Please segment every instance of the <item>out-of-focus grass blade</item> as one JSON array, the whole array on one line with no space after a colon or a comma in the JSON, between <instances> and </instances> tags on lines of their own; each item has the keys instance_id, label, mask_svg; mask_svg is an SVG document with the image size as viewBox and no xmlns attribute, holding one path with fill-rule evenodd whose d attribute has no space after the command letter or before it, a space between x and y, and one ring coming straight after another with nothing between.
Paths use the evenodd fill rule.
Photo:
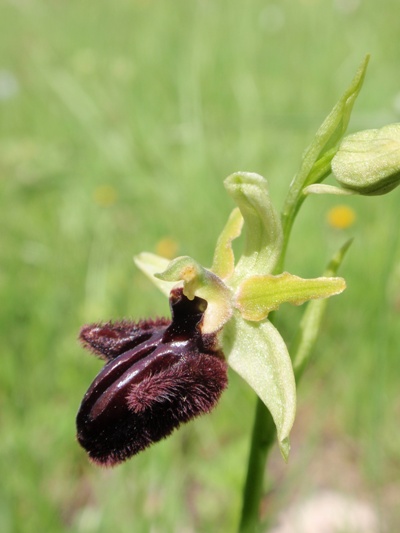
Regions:
<instances>
[{"instance_id":1,"label":"out-of-focus grass blade","mask_svg":"<svg viewBox=\"0 0 400 533\"><path fill-rule=\"evenodd\" d=\"M296 381L299 380L310 359L311 352L317 338L320 326L328 301L328 299L313 300L308 303L304 314L299 326L299 330L292 349L292 358ZM351 244L353 239L349 239L334 256L328 265L323 275L328 277L335 276Z\"/></svg>"}]
</instances>

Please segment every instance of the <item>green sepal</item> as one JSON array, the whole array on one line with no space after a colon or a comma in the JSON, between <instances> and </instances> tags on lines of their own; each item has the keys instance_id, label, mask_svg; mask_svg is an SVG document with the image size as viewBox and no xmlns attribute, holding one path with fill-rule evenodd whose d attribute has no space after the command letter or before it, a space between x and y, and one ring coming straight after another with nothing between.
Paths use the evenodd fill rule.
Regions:
<instances>
[{"instance_id":1,"label":"green sepal","mask_svg":"<svg viewBox=\"0 0 400 533\"><path fill-rule=\"evenodd\" d=\"M341 292L347 287L343 278L327 277L321 277L313 279L304 279L286 272L279 275L253 276L242 282L235 296L234 306L238 308L245 320L260 321L267 317L270 312L279 308L280 305L287 302L296 305L300 305L311 299L315 299L326 298Z\"/></svg>"},{"instance_id":2,"label":"green sepal","mask_svg":"<svg viewBox=\"0 0 400 533\"><path fill-rule=\"evenodd\" d=\"M309 361L312 349L316 341L320 327L326 308L328 301L327 299L322 299L309 302L306 308L299 326L298 333L291 349L292 357L296 380L298 380L303 372ZM354 239L349 239L337 252L329 263L324 273L324 276L335 276L349 248Z\"/></svg>"},{"instance_id":3,"label":"green sepal","mask_svg":"<svg viewBox=\"0 0 400 533\"><path fill-rule=\"evenodd\" d=\"M233 317L224 328L222 338L223 350L232 369L238 373L253 389L269 410L276 425L279 444L282 455L287 460L290 448L289 441L289 435L294 421L296 409L296 392L295 381L291 362L286 345L279 333L269 320L257 323L244 320L236 312Z\"/></svg>"},{"instance_id":4,"label":"green sepal","mask_svg":"<svg viewBox=\"0 0 400 533\"><path fill-rule=\"evenodd\" d=\"M237 204L244 219L245 239L243 254L237 264L230 285L234 286L242 279L250 275L265 274L272 272L279 258L282 249L283 235L280 217L270 200L267 182L262 176L254 173L238 172L225 179L224 183L227 191Z\"/></svg>"},{"instance_id":5,"label":"green sepal","mask_svg":"<svg viewBox=\"0 0 400 533\"><path fill-rule=\"evenodd\" d=\"M243 224L243 218L239 209L240 208L235 208L231 213L225 226L218 239L216 246L211 270L218 276L223 279L225 279L232 275L234 270L235 262L232 246L232 241L240 236Z\"/></svg>"},{"instance_id":6,"label":"green sepal","mask_svg":"<svg viewBox=\"0 0 400 533\"><path fill-rule=\"evenodd\" d=\"M343 140L332 162L332 172L341 186L356 193L364 195L380 195L389 192L400 184L400 123L388 125L380 129L364 130L348 136Z\"/></svg>"},{"instance_id":7,"label":"green sepal","mask_svg":"<svg viewBox=\"0 0 400 533\"><path fill-rule=\"evenodd\" d=\"M136 265L156 286L160 291L168 297L171 290L176 283L177 282L163 281L154 275L165 270L170 262L170 260L152 253L143 252L134 257L134 261Z\"/></svg>"},{"instance_id":8,"label":"green sepal","mask_svg":"<svg viewBox=\"0 0 400 533\"><path fill-rule=\"evenodd\" d=\"M183 292L187 298L193 299L196 295L206 300L208 305L204 315L202 326L203 333L210 333L219 331L232 316L232 299L231 292L219 277L209 270L203 267L191 257L185 256L181 256L171 261L163 272L155 274L156 278L165 282L183 282Z\"/></svg>"}]
</instances>

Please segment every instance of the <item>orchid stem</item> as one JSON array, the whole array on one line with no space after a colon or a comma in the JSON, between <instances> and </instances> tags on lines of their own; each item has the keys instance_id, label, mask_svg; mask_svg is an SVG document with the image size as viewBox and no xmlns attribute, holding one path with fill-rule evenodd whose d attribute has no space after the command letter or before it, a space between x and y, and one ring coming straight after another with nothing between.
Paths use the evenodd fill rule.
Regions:
<instances>
[{"instance_id":1,"label":"orchid stem","mask_svg":"<svg viewBox=\"0 0 400 533\"><path fill-rule=\"evenodd\" d=\"M269 451L275 441L276 429L271 414L261 400L257 397L256 413L252 433L251 446L243 498L241 519L238 531L240 533L257 533L259 529L259 508L263 490L263 486L265 467Z\"/></svg>"}]
</instances>

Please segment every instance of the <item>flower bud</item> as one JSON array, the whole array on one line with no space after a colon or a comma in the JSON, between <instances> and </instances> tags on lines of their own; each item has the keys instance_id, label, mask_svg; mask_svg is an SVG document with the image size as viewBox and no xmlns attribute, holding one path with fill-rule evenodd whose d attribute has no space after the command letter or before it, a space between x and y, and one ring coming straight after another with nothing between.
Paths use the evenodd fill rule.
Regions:
<instances>
[{"instance_id":1,"label":"flower bud","mask_svg":"<svg viewBox=\"0 0 400 533\"><path fill-rule=\"evenodd\" d=\"M385 194L395 188L400 182L400 123L385 126L380 129L365 130L348 136L343 140L331 164L333 173L339 183L345 188L363 195L378 195Z\"/></svg>"},{"instance_id":2,"label":"flower bud","mask_svg":"<svg viewBox=\"0 0 400 533\"><path fill-rule=\"evenodd\" d=\"M127 321L85 326L81 331L80 338L84 345L108 361L95 379L84 396L77 417L77 439L94 462L106 466L112 466L125 460L168 435L181 424L214 408L227 384L227 367L221 351L217 348L215 335L202 335L201 326L207 302L196 296L192 301L183 295L182 288L171 291L170 303L173 321L162 319L131 323Z\"/></svg>"}]
</instances>

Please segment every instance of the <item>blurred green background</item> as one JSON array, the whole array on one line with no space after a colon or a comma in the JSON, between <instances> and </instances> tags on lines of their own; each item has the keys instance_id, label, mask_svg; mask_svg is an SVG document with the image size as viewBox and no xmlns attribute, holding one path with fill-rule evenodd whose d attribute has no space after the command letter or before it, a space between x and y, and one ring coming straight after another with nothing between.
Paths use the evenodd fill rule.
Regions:
<instances>
[{"instance_id":1,"label":"blurred green background","mask_svg":"<svg viewBox=\"0 0 400 533\"><path fill-rule=\"evenodd\" d=\"M357 101L349 131L400 121L400 21L398 0L371 2L359 0L219 0L84 0L1 0L0 5L0 305L1 350L0 375L0 532L233 532L237 523L255 398L238 377L230 375L230 386L214 413L187 425L168 439L112 471L93 467L75 441L75 416L82 396L102 364L79 347L76 337L82 323L125 317L135 318L168 314L167 302L134 267L131 256L143 250L192 256L209 266L215 241L233 205L221 185L224 177L237 170L255 171L267 177L275 203L279 209L302 154L320 123L347 86L364 55L369 52L372 58L363 91ZM400 298L399 189L388 196L373 198L312 197L305 203L293 235L286 269L305 277L319 276L333 252L350 236L356 237L341 271L348 283L347 292L331 301L312 364L299 390L299 413L293 433L292 454L288 466L274 453L263 509L269 522L296 497L324 487L345 491L374 502L394 532L400 524L399 339ZM351 205L357 221L345 231L328 225L327 214L337 203ZM303 309L286 306L280 314L280 327L289 344Z\"/></svg>"}]
</instances>

